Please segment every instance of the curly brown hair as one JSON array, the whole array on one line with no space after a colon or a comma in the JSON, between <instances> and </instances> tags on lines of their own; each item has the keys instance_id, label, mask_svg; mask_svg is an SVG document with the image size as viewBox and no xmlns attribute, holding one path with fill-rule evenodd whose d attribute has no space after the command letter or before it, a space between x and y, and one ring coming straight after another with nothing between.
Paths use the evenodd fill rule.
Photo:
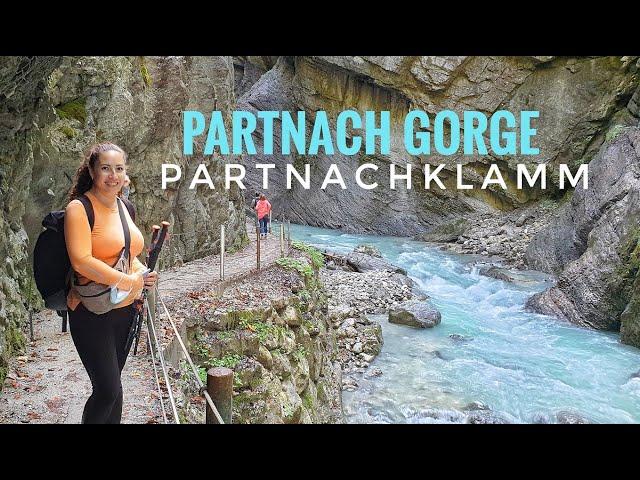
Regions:
<instances>
[{"instance_id":1,"label":"curly brown hair","mask_svg":"<svg viewBox=\"0 0 640 480\"><path fill-rule=\"evenodd\" d=\"M127 155L121 147L113 143L107 142L103 142L92 146L86 153L83 161L77 171L75 176L74 185L71 190L69 196L69 201L76 199L91 189L93 182L90 173L90 169L93 169L102 152L111 151L116 151L122 154L126 164L127 160Z\"/></svg>"}]
</instances>

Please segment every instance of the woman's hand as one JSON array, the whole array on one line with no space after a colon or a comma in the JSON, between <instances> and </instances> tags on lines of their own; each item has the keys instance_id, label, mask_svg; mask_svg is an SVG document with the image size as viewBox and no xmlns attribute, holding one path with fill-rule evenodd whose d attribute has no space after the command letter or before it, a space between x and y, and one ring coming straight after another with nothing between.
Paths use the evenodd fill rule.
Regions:
<instances>
[{"instance_id":1,"label":"woman's hand","mask_svg":"<svg viewBox=\"0 0 640 480\"><path fill-rule=\"evenodd\" d=\"M154 271L151 271L144 279L144 284L145 288L149 288L153 287L156 283L158 278L158 272Z\"/></svg>"}]
</instances>

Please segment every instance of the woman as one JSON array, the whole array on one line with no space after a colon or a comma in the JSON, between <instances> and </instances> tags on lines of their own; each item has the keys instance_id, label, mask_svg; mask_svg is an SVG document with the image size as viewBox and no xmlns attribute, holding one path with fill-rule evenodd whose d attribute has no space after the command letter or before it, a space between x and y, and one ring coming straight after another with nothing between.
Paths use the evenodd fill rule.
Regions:
<instances>
[{"instance_id":1,"label":"woman","mask_svg":"<svg viewBox=\"0 0 640 480\"><path fill-rule=\"evenodd\" d=\"M271 211L271 205L264 194L260 194L259 200L256 204L255 209L256 210L260 226L261 238L266 238L268 231L268 226L269 214Z\"/></svg>"},{"instance_id":2,"label":"woman","mask_svg":"<svg viewBox=\"0 0 640 480\"><path fill-rule=\"evenodd\" d=\"M109 143L102 143L93 146L77 172L74 186L70 194L70 201L65 212L65 237L71 264L76 276L75 284L84 285L92 281L106 286L115 287L121 292L131 291L122 301L116 304L108 312L98 315L85 308L76 289L72 287L67 298L71 334L74 344L91 380L93 391L85 405L81 423L120 423L122 410L122 388L120 378L128 353L124 350L127 336L136 312L133 303L141 294L144 287L152 287L157 279L157 273L152 272L143 277L145 267L136 257L142 252L144 245L143 236L132 220L126 208L119 208L118 196L124 184L126 175L126 154L119 146ZM120 215L122 209L128 225L130 237L130 274L111 267L116 264L125 243L124 225ZM90 226L85 208L79 199L83 194L90 200L94 213L93 230Z\"/></svg>"}]
</instances>

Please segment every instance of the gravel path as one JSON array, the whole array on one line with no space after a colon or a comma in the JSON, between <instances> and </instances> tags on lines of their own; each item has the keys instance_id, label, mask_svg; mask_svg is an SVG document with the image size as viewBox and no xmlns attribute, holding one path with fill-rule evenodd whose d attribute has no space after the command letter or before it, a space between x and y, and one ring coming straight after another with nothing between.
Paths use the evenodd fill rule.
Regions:
<instances>
[{"instance_id":1,"label":"gravel path","mask_svg":"<svg viewBox=\"0 0 640 480\"><path fill-rule=\"evenodd\" d=\"M91 392L90 381L75 349L69 332L61 333L61 320L53 311L43 311L34 316L34 340L27 343L25 355L13 358L0 397L0 423L80 423L83 407ZM122 374L124 398L122 423L164 423L151 357L146 353L146 342L141 341L137 356L130 355ZM181 267L161 272L158 288L166 302L170 303L191 291L222 284L219 278L219 256L210 256L185 264ZM225 257L225 284L230 284L256 268L256 255L255 230L248 225L250 244L241 251ZM261 268L273 264L280 254L279 239L275 232L265 241L261 242ZM160 331L166 331L166 325L160 325ZM144 339L146 334L146 329L142 333Z\"/></svg>"}]
</instances>

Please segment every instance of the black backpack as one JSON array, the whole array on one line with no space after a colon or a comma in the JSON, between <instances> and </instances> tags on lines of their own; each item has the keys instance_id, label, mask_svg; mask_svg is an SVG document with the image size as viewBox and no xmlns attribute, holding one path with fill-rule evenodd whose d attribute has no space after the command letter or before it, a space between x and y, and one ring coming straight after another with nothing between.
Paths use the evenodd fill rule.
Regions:
<instances>
[{"instance_id":1,"label":"black backpack","mask_svg":"<svg viewBox=\"0 0 640 480\"><path fill-rule=\"evenodd\" d=\"M33 263L34 276L37 288L43 298L46 308L59 311L67 311L67 295L69 291L72 269L66 246L64 231L64 224L65 210L49 212L43 219L42 225L45 229L38 237L34 250ZM95 218L92 204L88 197L83 195L77 198L84 206L91 229L93 228ZM131 218L135 223L135 208L129 200L121 198L127 209Z\"/></svg>"}]
</instances>

